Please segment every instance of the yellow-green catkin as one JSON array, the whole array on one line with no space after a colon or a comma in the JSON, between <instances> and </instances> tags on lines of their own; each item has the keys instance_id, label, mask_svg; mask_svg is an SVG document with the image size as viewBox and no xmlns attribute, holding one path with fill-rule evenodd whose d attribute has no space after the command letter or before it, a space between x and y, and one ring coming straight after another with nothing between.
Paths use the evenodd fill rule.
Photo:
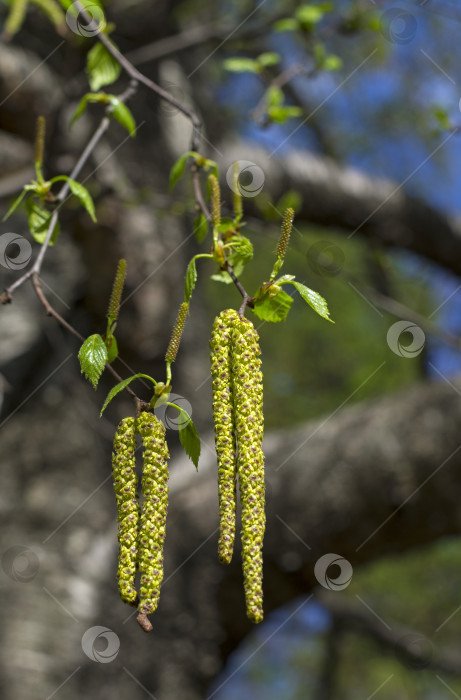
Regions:
<instances>
[{"instance_id":1,"label":"yellow-green catkin","mask_svg":"<svg viewBox=\"0 0 461 700\"><path fill-rule=\"evenodd\" d=\"M136 430L134 417L127 417L120 422L114 438L114 449L112 458L114 487L117 502L119 530L118 535L119 546L118 579L118 584L120 595L123 601L130 604L136 604L137 594L134 583L137 566L137 545L139 514L139 506L137 498L137 478L135 468Z\"/></svg>"},{"instance_id":2,"label":"yellow-green catkin","mask_svg":"<svg viewBox=\"0 0 461 700\"><path fill-rule=\"evenodd\" d=\"M111 294L108 307L107 316L113 321L117 320L119 312L122 294L126 276L127 265L126 260L122 258L118 262Z\"/></svg>"},{"instance_id":3,"label":"yellow-green catkin","mask_svg":"<svg viewBox=\"0 0 461 700\"><path fill-rule=\"evenodd\" d=\"M181 340L182 335L189 308L189 302L183 302L180 307L178 313L167 350L165 357L166 362L171 363L175 361Z\"/></svg>"},{"instance_id":4,"label":"yellow-green catkin","mask_svg":"<svg viewBox=\"0 0 461 700\"><path fill-rule=\"evenodd\" d=\"M35 142L35 152L34 161L37 168L40 169L42 165L44 155L45 133L46 124L44 116L39 115L37 119L36 135Z\"/></svg>"},{"instance_id":5,"label":"yellow-green catkin","mask_svg":"<svg viewBox=\"0 0 461 700\"><path fill-rule=\"evenodd\" d=\"M233 324L231 342L231 363L235 424L238 449L238 473L242 518L242 551L245 597L248 617L256 624L263 619L263 601L262 582L263 570L262 551L265 526L265 500L264 457L262 449L263 431L263 391L259 339L258 335L250 320L243 318Z\"/></svg>"},{"instance_id":6,"label":"yellow-green catkin","mask_svg":"<svg viewBox=\"0 0 461 700\"><path fill-rule=\"evenodd\" d=\"M236 469L235 430L233 409L230 357L230 346L232 326L239 320L237 312L231 309L221 312L214 322L210 341L212 386L213 390L213 411L215 431L215 440L218 463L218 482L220 525L218 552L220 561L227 564L231 562L235 535L236 499Z\"/></svg>"},{"instance_id":7,"label":"yellow-green catkin","mask_svg":"<svg viewBox=\"0 0 461 700\"><path fill-rule=\"evenodd\" d=\"M212 221L214 226L218 226L221 222L221 203L220 190L219 183L215 175L211 174L209 177L209 181L211 190L211 207Z\"/></svg>"},{"instance_id":8,"label":"yellow-green catkin","mask_svg":"<svg viewBox=\"0 0 461 700\"><path fill-rule=\"evenodd\" d=\"M276 253L276 258L284 258L289 242L293 225L294 215L294 208L289 208L285 211L284 215L281 228L281 232Z\"/></svg>"},{"instance_id":9,"label":"yellow-green catkin","mask_svg":"<svg viewBox=\"0 0 461 700\"><path fill-rule=\"evenodd\" d=\"M138 550L138 564L141 575L139 603L138 610L143 615L148 615L155 611L158 605L161 585L163 578L163 552L168 501L168 463L169 453L165 438L165 428L159 419L151 413L142 412L137 419L137 429L142 439L144 448L143 464L142 488L144 499L142 505L142 513L139 531Z\"/></svg>"}]
</instances>

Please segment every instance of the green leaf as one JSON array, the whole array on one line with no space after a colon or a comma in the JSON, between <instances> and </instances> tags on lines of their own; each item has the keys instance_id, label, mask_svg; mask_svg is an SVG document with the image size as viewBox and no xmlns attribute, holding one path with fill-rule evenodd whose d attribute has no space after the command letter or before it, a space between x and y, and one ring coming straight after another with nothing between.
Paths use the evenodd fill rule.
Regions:
<instances>
[{"instance_id":1,"label":"green leaf","mask_svg":"<svg viewBox=\"0 0 461 700\"><path fill-rule=\"evenodd\" d=\"M79 350L78 356L80 363L81 371L85 376L93 385L96 390L99 379L104 369L108 356L107 349L103 339L99 334L93 334L86 339Z\"/></svg>"},{"instance_id":2,"label":"green leaf","mask_svg":"<svg viewBox=\"0 0 461 700\"><path fill-rule=\"evenodd\" d=\"M144 374L140 373L123 380L113 387L109 393L104 403L100 413L101 417L107 406L115 396L123 390L134 380L140 378L144 378L150 381L154 384L156 384L155 380L151 376Z\"/></svg>"},{"instance_id":3,"label":"green leaf","mask_svg":"<svg viewBox=\"0 0 461 700\"><path fill-rule=\"evenodd\" d=\"M121 72L121 67L118 63L102 44L96 43L89 52L87 56L86 69L91 89L96 92L100 87L114 83L118 78Z\"/></svg>"},{"instance_id":4,"label":"green leaf","mask_svg":"<svg viewBox=\"0 0 461 700\"><path fill-rule=\"evenodd\" d=\"M216 227L219 232L221 233L225 233L231 230L235 230L235 224L234 219L233 219L229 217L222 217L221 219L221 223Z\"/></svg>"},{"instance_id":5,"label":"green leaf","mask_svg":"<svg viewBox=\"0 0 461 700\"><path fill-rule=\"evenodd\" d=\"M187 268L185 280L185 288L184 301L189 302L197 280L197 274L195 258L194 256L189 263Z\"/></svg>"},{"instance_id":6,"label":"green leaf","mask_svg":"<svg viewBox=\"0 0 461 700\"><path fill-rule=\"evenodd\" d=\"M258 56L256 60L260 66L265 67L276 65L281 62L281 58L279 54L275 52L264 52Z\"/></svg>"},{"instance_id":7,"label":"green leaf","mask_svg":"<svg viewBox=\"0 0 461 700\"><path fill-rule=\"evenodd\" d=\"M14 201L5 215L2 220L3 222L7 220L20 204L27 193L27 190L23 190L20 194Z\"/></svg>"},{"instance_id":8,"label":"green leaf","mask_svg":"<svg viewBox=\"0 0 461 700\"><path fill-rule=\"evenodd\" d=\"M268 106L271 107L277 107L283 104L284 98L284 94L282 89L276 86L271 86L266 92L265 98Z\"/></svg>"},{"instance_id":9,"label":"green leaf","mask_svg":"<svg viewBox=\"0 0 461 700\"><path fill-rule=\"evenodd\" d=\"M203 212L200 212L196 218L193 225L193 229L196 240L200 243L204 240L208 233L208 222Z\"/></svg>"},{"instance_id":10,"label":"green leaf","mask_svg":"<svg viewBox=\"0 0 461 700\"><path fill-rule=\"evenodd\" d=\"M234 57L224 60L223 65L224 69L231 72L251 72L256 73L260 72L260 67L257 61L249 58L243 57Z\"/></svg>"},{"instance_id":11,"label":"green leaf","mask_svg":"<svg viewBox=\"0 0 461 700\"><path fill-rule=\"evenodd\" d=\"M292 281L295 279L295 276L290 274L286 274L274 281L274 284L278 285L282 285Z\"/></svg>"},{"instance_id":12,"label":"green leaf","mask_svg":"<svg viewBox=\"0 0 461 700\"><path fill-rule=\"evenodd\" d=\"M271 121L279 123L284 123L288 120L286 119L302 116L303 112L302 108L295 106L283 106L279 107L270 107L267 109L267 113Z\"/></svg>"},{"instance_id":13,"label":"green leaf","mask_svg":"<svg viewBox=\"0 0 461 700\"><path fill-rule=\"evenodd\" d=\"M284 321L294 300L285 292L282 289L277 295L271 296L267 293L255 302L253 311L257 317L265 321L274 322Z\"/></svg>"},{"instance_id":14,"label":"green leaf","mask_svg":"<svg viewBox=\"0 0 461 700\"><path fill-rule=\"evenodd\" d=\"M120 102L117 98L113 98L111 101L113 108L111 113L114 118L128 131L131 137L134 137L136 134L136 125L135 120L130 110L124 103Z\"/></svg>"},{"instance_id":15,"label":"green leaf","mask_svg":"<svg viewBox=\"0 0 461 700\"><path fill-rule=\"evenodd\" d=\"M297 290L303 299L321 316L325 319L333 323L335 322L330 318L328 306L326 300L318 293L298 282L294 281L287 281L286 283L292 284ZM280 285L286 282L278 282Z\"/></svg>"},{"instance_id":16,"label":"green leaf","mask_svg":"<svg viewBox=\"0 0 461 700\"><path fill-rule=\"evenodd\" d=\"M253 257L253 246L250 240L243 236L237 236L232 238L231 246L232 251L228 258L228 262L232 265L235 276L237 277L242 273L243 269L248 262L250 262Z\"/></svg>"},{"instance_id":17,"label":"green leaf","mask_svg":"<svg viewBox=\"0 0 461 700\"><path fill-rule=\"evenodd\" d=\"M83 205L93 221L96 222L95 210L93 201L91 196L86 188L80 183L70 178L66 178L69 183L70 188L72 193L79 199L82 205Z\"/></svg>"},{"instance_id":18,"label":"green leaf","mask_svg":"<svg viewBox=\"0 0 461 700\"><path fill-rule=\"evenodd\" d=\"M221 271L210 276L212 280L226 284L231 284L233 281L229 274L225 271Z\"/></svg>"},{"instance_id":19,"label":"green leaf","mask_svg":"<svg viewBox=\"0 0 461 700\"><path fill-rule=\"evenodd\" d=\"M274 23L273 29L278 32L290 31L294 31L298 29L299 25L298 21L294 18L284 18Z\"/></svg>"},{"instance_id":20,"label":"green leaf","mask_svg":"<svg viewBox=\"0 0 461 700\"><path fill-rule=\"evenodd\" d=\"M42 244L45 240L52 215L52 213L42 207L32 199L28 199L26 202L26 212L28 219L29 229L32 236L37 242ZM55 225L54 230L49 243L49 246L53 246L60 232L59 220Z\"/></svg>"},{"instance_id":21,"label":"green leaf","mask_svg":"<svg viewBox=\"0 0 461 700\"><path fill-rule=\"evenodd\" d=\"M112 96L102 92L97 93L88 93L82 97L78 106L71 120L71 126L83 113L87 106L88 102L93 102L106 104L109 103L114 96Z\"/></svg>"},{"instance_id":22,"label":"green leaf","mask_svg":"<svg viewBox=\"0 0 461 700\"><path fill-rule=\"evenodd\" d=\"M340 70L343 64L342 60L339 56L332 54L326 56L321 67L323 70L332 71Z\"/></svg>"},{"instance_id":23,"label":"green leaf","mask_svg":"<svg viewBox=\"0 0 461 700\"><path fill-rule=\"evenodd\" d=\"M108 338L106 338L106 345L108 354L107 361L110 364L115 360L118 355L118 347L117 342L115 336L112 335Z\"/></svg>"},{"instance_id":24,"label":"green leaf","mask_svg":"<svg viewBox=\"0 0 461 700\"><path fill-rule=\"evenodd\" d=\"M325 10L322 6L314 5L301 5L296 11L295 15L299 22L306 28L310 28L320 21L324 17Z\"/></svg>"},{"instance_id":25,"label":"green leaf","mask_svg":"<svg viewBox=\"0 0 461 700\"><path fill-rule=\"evenodd\" d=\"M201 448L200 438L193 422L190 416L185 410L174 404L168 404L177 408L180 414L180 424L179 435L180 441L188 456L192 461L198 471L198 464Z\"/></svg>"},{"instance_id":26,"label":"green leaf","mask_svg":"<svg viewBox=\"0 0 461 700\"><path fill-rule=\"evenodd\" d=\"M196 161L201 156L197 153L192 151L188 151L181 156L174 164L170 172L169 185L170 192L172 191L177 182L182 176L184 174L186 163L188 158L191 157L195 158Z\"/></svg>"}]
</instances>

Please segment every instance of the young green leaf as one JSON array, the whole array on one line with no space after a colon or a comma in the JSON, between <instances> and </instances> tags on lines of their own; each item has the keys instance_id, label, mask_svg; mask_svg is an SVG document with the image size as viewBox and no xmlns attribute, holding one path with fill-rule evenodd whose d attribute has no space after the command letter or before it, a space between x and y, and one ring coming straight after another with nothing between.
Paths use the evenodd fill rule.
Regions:
<instances>
[{"instance_id":1,"label":"young green leaf","mask_svg":"<svg viewBox=\"0 0 461 700\"><path fill-rule=\"evenodd\" d=\"M205 239L208 233L208 222L203 212L200 212L194 221L193 230L196 240L200 243Z\"/></svg>"},{"instance_id":2,"label":"young green leaf","mask_svg":"<svg viewBox=\"0 0 461 700\"><path fill-rule=\"evenodd\" d=\"M86 339L79 350L78 356L80 363L81 371L85 376L93 385L96 390L99 379L104 369L108 356L107 349L102 337L98 334L93 334Z\"/></svg>"},{"instance_id":3,"label":"young green leaf","mask_svg":"<svg viewBox=\"0 0 461 700\"><path fill-rule=\"evenodd\" d=\"M242 273L243 269L248 262L250 262L253 256L253 246L250 240L243 236L239 236L232 239L232 251L228 258L228 262L232 265L235 276L237 277Z\"/></svg>"},{"instance_id":4,"label":"young green leaf","mask_svg":"<svg viewBox=\"0 0 461 700\"><path fill-rule=\"evenodd\" d=\"M112 56L102 44L96 43L91 49L87 55L86 70L90 85L92 91L96 91L101 87L114 83L118 78L121 72L121 67L117 61Z\"/></svg>"},{"instance_id":5,"label":"young green leaf","mask_svg":"<svg viewBox=\"0 0 461 700\"><path fill-rule=\"evenodd\" d=\"M108 338L106 338L106 344L108 356L107 357L107 362L110 364L115 360L118 355L118 347L117 342L115 336L112 335Z\"/></svg>"},{"instance_id":6,"label":"young green leaf","mask_svg":"<svg viewBox=\"0 0 461 700\"><path fill-rule=\"evenodd\" d=\"M294 31L299 28L299 22L294 18L284 18L274 23L273 27L274 31L281 32L290 31Z\"/></svg>"},{"instance_id":7,"label":"young green leaf","mask_svg":"<svg viewBox=\"0 0 461 700\"><path fill-rule=\"evenodd\" d=\"M113 108L111 113L114 118L127 130L131 137L134 137L136 134L136 125L135 120L130 110L124 103L119 101L117 98L113 98L111 101Z\"/></svg>"},{"instance_id":8,"label":"young green leaf","mask_svg":"<svg viewBox=\"0 0 461 700\"><path fill-rule=\"evenodd\" d=\"M224 69L231 72L250 72L257 73L261 70L258 62L252 59L244 57L235 57L224 60L223 65Z\"/></svg>"},{"instance_id":9,"label":"young green leaf","mask_svg":"<svg viewBox=\"0 0 461 700\"><path fill-rule=\"evenodd\" d=\"M281 57L278 53L274 52L264 52L258 56L256 60L260 66L265 67L276 65L281 62Z\"/></svg>"},{"instance_id":10,"label":"young green leaf","mask_svg":"<svg viewBox=\"0 0 461 700\"><path fill-rule=\"evenodd\" d=\"M6 221L9 217L16 209L20 204L27 193L27 190L24 189L17 198L16 198L4 217L3 216L2 222Z\"/></svg>"},{"instance_id":11,"label":"young green leaf","mask_svg":"<svg viewBox=\"0 0 461 700\"><path fill-rule=\"evenodd\" d=\"M87 106L88 102L93 102L106 104L110 102L111 96L105 93L88 93L83 96L71 120L71 126L82 115L85 110Z\"/></svg>"},{"instance_id":12,"label":"young green leaf","mask_svg":"<svg viewBox=\"0 0 461 700\"><path fill-rule=\"evenodd\" d=\"M143 378L149 380L155 385L156 383L154 379L148 375L140 373L123 380L113 387L106 398L106 399L100 412L101 417L107 406L115 396L123 390L134 380L139 378Z\"/></svg>"},{"instance_id":13,"label":"young green leaf","mask_svg":"<svg viewBox=\"0 0 461 700\"><path fill-rule=\"evenodd\" d=\"M187 268L185 280L185 288L184 301L189 302L197 280L197 274L195 257L193 257L189 263Z\"/></svg>"},{"instance_id":14,"label":"young green leaf","mask_svg":"<svg viewBox=\"0 0 461 700\"><path fill-rule=\"evenodd\" d=\"M261 298L256 300L254 306L253 310L256 316L264 321L275 322L280 322L285 320L293 301L292 297L282 290L273 297L266 293Z\"/></svg>"},{"instance_id":15,"label":"young green leaf","mask_svg":"<svg viewBox=\"0 0 461 700\"><path fill-rule=\"evenodd\" d=\"M192 461L198 471L198 464L201 448L200 438L193 422L190 416L185 410L174 404L168 404L177 408L180 413L179 434L180 441L188 456Z\"/></svg>"},{"instance_id":16,"label":"young green leaf","mask_svg":"<svg viewBox=\"0 0 461 700\"><path fill-rule=\"evenodd\" d=\"M177 182L181 178L184 173L187 160L190 157L192 157L196 160L200 158L199 154L193 151L188 151L178 158L178 159L174 164L170 172L169 185L170 192L172 191Z\"/></svg>"},{"instance_id":17,"label":"young green leaf","mask_svg":"<svg viewBox=\"0 0 461 700\"><path fill-rule=\"evenodd\" d=\"M86 188L80 183L72 179L67 178L71 191L80 201L82 205L83 205L93 221L96 222L95 210L93 201L91 196Z\"/></svg>"},{"instance_id":18,"label":"young green leaf","mask_svg":"<svg viewBox=\"0 0 461 700\"><path fill-rule=\"evenodd\" d=\"M53 183L59 181L67 181L71 191L80 201L94 222L96 222L95 209L93 201L87 189L80 183L64 175L54 177L49 181Z\"/></svg>"},{"instance_id":19,"label":"young green leaf","mask_svg":"<svg viewBox=\"0 0 461 700\"><path fill-rule=\"evenodd\" d=\"M32 199L27 199L25 204L28 221L29 229L32 236L37 242L42 244L46 237L49 225L51 221L52 213L45 209L41 208L39 204ZM49 244L50 247L55 243L60 231L59 221L56 222Z\"/></svg>"},{"instance_id":20,"label":"young green leaf","mask_svg":"<svg viewBox=\"0 0 461 700\"><path fill-rule=\"evenodd\" d=\"M296 288L302 298L323 318L333 323L335 322L330 318L328 306L326 301L320 294L300 283L292 280L288 281L278 281L277 284L282 284L286 283L291 284Z\"/></svg>"}]
</instances>

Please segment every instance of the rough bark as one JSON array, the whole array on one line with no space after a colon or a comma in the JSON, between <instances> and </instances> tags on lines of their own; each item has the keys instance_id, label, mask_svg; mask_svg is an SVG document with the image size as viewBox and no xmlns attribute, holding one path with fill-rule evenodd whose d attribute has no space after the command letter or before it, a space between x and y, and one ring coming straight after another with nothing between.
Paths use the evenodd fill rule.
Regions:
<instances>
[{"instance_id":1,"label":"rough bark","mask_svg":"<svg viewBox=\"0 0 461 700\"><path fill-rule=\"evenodd\" d=\"M116 560L115 506L110 481L110 424L97 422L96 410L88 400L68 393L79 381L71 361L58 372L37 400L6 422L1 431L2 468L2 553L22 544L38 555L39 567L28 583L13 581L3 558L1 622L4 637L1 654L3 698L23 700L49 695L75 670L73 677L59 690L59 697L69 700L83 696L145 698L133 676L157 698L197 700L206 696L208 686L222 668L223 661L252 627L245 618L239 552L228 568L217 561L217 492L215 454L205 447L198 474L182 453L172 461L165 572L160 608L153 618L154 632L146 637L133 618L124 624L131 610L118 600L115 578ZM398 395L350 408L337 415L267 436L265 446L267 461L268 527L265 542L265 614L294 597L307 595L315 584L314 563L324 553L335 552L348 559L354 567L381 555L420 545L461 530L457 493L461 484L461 449L459 443L461 403L458 393L446 384L425 384ZM116 661L106 665L90 661L81 650L81 637L93 625L105 625L118 635L121 645ZM211 433L203 439L211 447Z\"/></svg>"}]
</instances>

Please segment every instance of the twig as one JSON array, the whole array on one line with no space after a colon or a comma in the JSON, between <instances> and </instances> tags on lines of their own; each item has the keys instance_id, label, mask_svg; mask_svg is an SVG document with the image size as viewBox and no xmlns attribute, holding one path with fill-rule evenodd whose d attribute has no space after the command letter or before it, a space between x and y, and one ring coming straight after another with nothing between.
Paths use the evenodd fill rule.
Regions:
<instances>
[{"instance_id":1,"label":"twig","mask_svg":"<svg viewBox=\"0 0 461 700\"><path fill-rule=\"evenodd\" d=\"M12 299L12 293L34 274L40 274L41 269L45 255L48 249L49 243L56 225L58 212L65 202L70 190L69 182L65 181L61 187L54 200L57 205L53 212L45 238L33 266L6 289L0 296L0 304L10 303ZM98 143L109 127L110 123L110 118L106 113L81 155L71 172L69 178L75 180L78 176ZM120 102L125 102L136 92L137 82L133 79L126 90L117 97ZM106 112L110 112L111 108L109 105Z\"/></svg>"},{"instance_id":2,"label":"twig","mask_svg":"<svg viewBox=\"0 0 461 700\"><path fill-rule=\"evenodd\" d=\"M202 124L201 121L195 112L187 107L156 83L135 68L129 60L123 55L103 32L98 29L95 36L106 49L125 71L130 77L138 81L160 96L164 100L174 106L187 117L191 122L193 127L193 131L191 139L191 150L196 151L199 149ZM91 16L87 13L81 3L76 0L73 4L84 20L90 24L92 20Z\"/></svg>"},{"instance_id":3,"label":"twig","mask_svg":"<svg viewBox=\"0 0 461 700\"><path fill-rule=\"evenodd\" d=\"M34 272L32 275L32 284L37 295L40 301L44 307L47 315L51 316L64 328L82 342L86 339L71 325L53 308L45 296L42 287L38 274ZM131 388L127 385L126 389L129 394L135 399L136 405L140 405L144 406L147 404L139 398ZM110 364L106 363L105 367L114 377L118 382L122 381L122 377L118 374Z\"/></svg>"}]
</instances>

